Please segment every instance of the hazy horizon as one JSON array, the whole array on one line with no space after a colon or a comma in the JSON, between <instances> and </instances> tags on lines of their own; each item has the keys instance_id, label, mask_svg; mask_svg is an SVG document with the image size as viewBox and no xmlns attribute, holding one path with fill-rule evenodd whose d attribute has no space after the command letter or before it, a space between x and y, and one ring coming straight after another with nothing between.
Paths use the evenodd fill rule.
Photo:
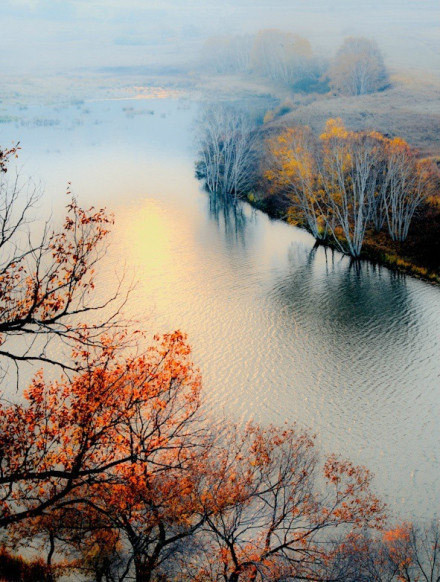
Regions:
<instances>
[{"instance_id":1,"label":"hazy horizon","mask_svg":"<svg viewBox=\"0 0 440 582\"><path fill-rule=\"evenodd\" d=\"M177 66L196 60L205 39L211 36L227 34L253 33L262 28L277 27L303 35L309 39L317 53L333 51L345 36L365 35L375 39L379 42L390 67L414 69L419 67L434 73L440 73L440 3L436 0L382 0L370 0L359 6L348 0L276 0L268 9L267 2L260 0L226 0L221 7L211 0L169 1L133 0L128 9L124 0L5 0L3 8L3 33L0 39L3 74L38 74L48 72L68 73L84 67Z\"/></svg>"}]
</instances>

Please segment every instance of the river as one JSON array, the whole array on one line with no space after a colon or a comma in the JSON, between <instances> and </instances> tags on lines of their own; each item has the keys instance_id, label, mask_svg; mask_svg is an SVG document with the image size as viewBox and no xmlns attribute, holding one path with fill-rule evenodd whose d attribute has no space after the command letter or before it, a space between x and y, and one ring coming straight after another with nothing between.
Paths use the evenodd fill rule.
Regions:
<instances>
[{"instance_id":1,"label":"river","mask_svg":"<svg viewBox=\"0 0 440 582\"><path fill-rule=\"evenodd\" d=\"M336 452L370 468L375 474L375 488L398 518L426 518L439 510L440 485L440 288L366 263L355 268L345 256L321 248L313 249L313 238L301 230L273 220L245 204L226 209L211 201L194 177L195 152L193 134L196 104L178 99L81 102L62 107L2 108L13 120L1 125L1 145L20 139L22 172L42 181L46 199L56 218L69 180L81 203L105 205L115 213L116 223L109 252L103 264L104 289L126 265L127 272L139 282L126 309L151 333L179 328L188 333L196 362L203 372L206 407L219 418L223 415L241 421L252 419L265 423L295 422L316 432L323 452Z\"/></svg>"}]
</instances>

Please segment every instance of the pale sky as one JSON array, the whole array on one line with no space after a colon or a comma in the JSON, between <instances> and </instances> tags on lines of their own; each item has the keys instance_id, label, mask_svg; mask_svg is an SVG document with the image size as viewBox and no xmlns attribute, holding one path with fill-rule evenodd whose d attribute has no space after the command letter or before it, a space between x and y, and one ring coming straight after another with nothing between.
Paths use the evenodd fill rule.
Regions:
<instances>
[{"instance_id":1,"label":"pale sky","mask_svg":"<svg viewBox=\"0 0 440 582\"><path fill-rule=\"evenodd\" d=\"M391 59L409 59L415 67L417 50L426 51L419 59L425 64L440 54L440 0L223 0L71 0L1 0L0 49L0 69L4 72L19 70L30 72L49 70L68 71L77 67L123 66L146 66L160 62L167 64L193 58L206 36L229 33L254 32L259 28L280 27L307 36L318 50L333 50L343 37L353 34L362 34L375 37Z\"/></svg>"}]
</instances>

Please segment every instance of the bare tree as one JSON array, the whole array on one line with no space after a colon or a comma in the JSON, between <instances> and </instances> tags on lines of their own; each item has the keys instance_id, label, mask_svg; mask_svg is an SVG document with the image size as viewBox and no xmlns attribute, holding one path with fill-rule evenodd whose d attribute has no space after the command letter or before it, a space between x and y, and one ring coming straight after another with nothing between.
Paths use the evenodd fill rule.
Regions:
<instances>
[{"instance_id":1,"label":"bare tree","mask_svg":"<svg viewBox=\"0 0 440 582\"><path fill-rule=\"evenodd\" d=\"M413 564L413 573L412 578L407 582L414 582L417 580L421 580L425 582L438 582L440 579L440 523L438 519L434 519L427 527L411 526L409 533L409 546Z\"/></svg>"},{"instance_id":2,"label":"bare tree","mask_svg":"<svg viewBox=\"0 0 440 582\"><path fill-rule=\"evenodd\" d=\"M236 198L250 189L254 178L256 155L254 147L255 141L255 129L248 115L241 111L230 106L221 104L205 109L199 122L198 134L199 154L199 161L197 165L197 176L205 181L207 189L213 193Z\"/></svg>"},{"instance_id":3,"label":"bare tree","mask_svg":"<svg viewBox=\"0 0 440 582\"><path fill-rule=\"evenodd\" d=\"M255 35L243 35L211 37L204 44L201 59L201 66L208 72L212 73L227 74L248 73L253 72L268 78L276 82L301 90L307 90L311 83L318 82L323 72L323 63L313 55L312 49L308 40L298 35L276 29L266 29L260 31Z\"/></svg>"},{"instance_id":4,"label":"bare tree","mask_svg":"<svg viewBox=\"0 0 440 582\"><path fill-rule=\"evenodd\" d=\"M245 439L230 442L217 461L224 468L223 475L211 492L211 497L218 498L219 510L207 515L199 554L193 559L192 574L187 578L203 581L223 580L227 582L301 579L326 580L325 566L328 555L328 535L338 527L348 531L361 525L373 525L381 522L381 506L369 489L370 476L366 470L330 457L324 465L323 480L318 476L320 467L317 456L313 449L313 439L307 433L288 428L283 429L248 427ZM231 500L221 508L225 494Z\"/></svg>"},{"instance_id":5,"label":"bare tree","mask_svg":"<svg viewBox=\"0 0 440 582\"><path fill-rule=\"evenodd\" d=\"M261 31L256 35L252 52L252 67L254 71L282 84L299 87L311 79L319 77L319 67L313 56L311 45L308 40L300 36L290 33L275 29L266 29Z\"/></svg>"},{"instance_id":6,"label":"bare tree","mask_svg":"<svg viewBox=\"0 0 440 582\"><path fill-rule=\"evenodd\" d=\"M120 305L111 310L103 309L118 299L119 285L112 295L100 303L91 296L94 286L94 270L107 248L106 241L113 219L102 209L82 209L72 195L68 191L67 215L61 228L53 229L48 222L43 223L35 221L36 205L40 198L39 189L29 180L22 179L19 174L7 170L8 158L3 151L1 155L0 191L0 357L5 371L8 362L13 362L18 373L20 364L26 363L51 364L56 365L67 371L73 371L78 366L69 359L72 346L80 341L84 346L97 347L102 333L115 325L120 308L125 300L121 298ZM68 355L61 350L66 344L69 348ZM87 314L87 325L83 322Z\"/></svg>"},{"instance_id":7,"label":"bare tree","mask_svg":"<svg viewBox=\"0 0 440 582\"><path fill-rule=\"evenodd\" d=\"M246 73L250 71L251 57L251 52L253 41L253 37L249 35L237 35L231 36L212 37L207 40L204 45L201 60L202 67L211 73L227 74Z\"/></svg>"},{"instance_id":8,"label":"bare tree","mask_svg":"<svg viewBox=\"0 0 440 582\"><path fill-rule=\"evenodd\" d=\"M392 239L401 242L407 238L412 219L419 205L433 193L435 172L432 162L418 159L416 152L400 139L395 139L388 142L386 150L387 154L386 163L385 189L382 203L388 226L388 230Z\"/></svg>"},{"instance_id":9,"label":"bare tree","mask_svg":"<svg viewBox=\"0 0 440 582\"><path fill-rule=\"evenodd\" d=\"M332 579L344 580L344 582L438 582L440 578L440 531L438 519L434 519L431 523L425 526L419 526L405 523L397 527L383 531L380 535L373 535L368 531L360 532L356 535L352 535L341 544L337 544L336 550L328 564L328 576Z\"/></svg>"},{"instance_id":10,"label":"bare tree","mask_svg":"<svg viewBox=\"0 0 440 582\"><path fill-rule=\"evenodd\" d=\"M338 92L347 95L361 95L378 91L384 88L388 81L388 77L382 55L376 43L369 39L361 37L351 37L346 39L337 53L333 63L328 73L331 87Z\"/></svg>"}]
</instances>

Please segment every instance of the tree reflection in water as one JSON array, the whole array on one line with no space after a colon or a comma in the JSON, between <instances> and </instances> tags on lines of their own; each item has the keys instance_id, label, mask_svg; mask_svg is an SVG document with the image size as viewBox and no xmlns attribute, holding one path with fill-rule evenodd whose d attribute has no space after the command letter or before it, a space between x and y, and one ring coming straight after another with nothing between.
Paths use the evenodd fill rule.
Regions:
<instances>
[{"instance_id":1,"label":"tree reflection in water","mask_svg":"<svg viewBox=\"0 0 440 582\"><path fill-rule=\"evenodd\" d=\"M245 213L243 202L238 201L228 196L224 196L220 194L209 193L209 216L216 222L218 226L224 233L227 242L231 243L235 243L239 242L242 246L246 246L246 228L249 221L249 216Z\"/></svg>"}]
</instances>

